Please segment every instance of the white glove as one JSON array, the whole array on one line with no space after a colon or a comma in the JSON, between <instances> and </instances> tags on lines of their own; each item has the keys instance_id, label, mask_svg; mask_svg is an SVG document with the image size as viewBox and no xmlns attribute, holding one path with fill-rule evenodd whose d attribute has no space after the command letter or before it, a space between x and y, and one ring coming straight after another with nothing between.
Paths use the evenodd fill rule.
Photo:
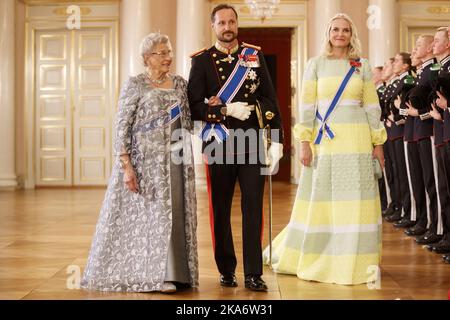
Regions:
<instances>
[{"instance_id":1,"label":"white glove","mask_svg":"<svg viewBox=\"0 0 450 320\"><path fill-rule=\"evenodd\" d=\"M248 103L244 102L232 102L234 103L230 103L226 104L227 110L226 115L229 116L236 118L242 121L243 121L249 118L251 111L250 107L248 107Z\"/></svg>"},{"instance_id":2,"label":"white glove","mask_svg":"<svg viewBox=\"0 0 450 320\"><path fill-rule=\"evenodd\" d=\"M268 155L270 167L269 171L271 175L276 174L278 171L278 164L279 160L283 157L283 144L275 142L272 142L270 147L268 151Z\"/></svg>"}]
</instances>

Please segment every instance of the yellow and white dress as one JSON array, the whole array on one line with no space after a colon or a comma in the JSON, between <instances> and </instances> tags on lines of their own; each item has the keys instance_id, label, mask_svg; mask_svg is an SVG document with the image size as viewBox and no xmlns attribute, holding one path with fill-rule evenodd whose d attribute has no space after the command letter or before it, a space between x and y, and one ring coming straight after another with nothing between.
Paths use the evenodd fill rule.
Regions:
<instances>
[{"instance_id":1,"label":"yellow and white dress","mask_svg":"<svg viewBox=\"0 0 450 320\"><path fill-rule=\"evenodd\" d=\"M300 141L310 141L313 154L313 161L311 167L303 167L290 222L273 241L273 270L278 273L295 274L301 279L340 284L358 284L374 281L373 276L381 257L381 210L377 182L374 176L372 156L373 145L382 145L386 139L386 132L380 120L380 108L368 60L361 59L361 66L352 76L337 106L327 122L336 136L331 140L324 136L320 145L313 144L321 124L315 115L316 109L324 117L329 106L350 66L349 59L331 59L321 55L308 61L303 78L301 102L299 113L299 121L294 128L294 137ZM269 253L267 247L264 253L264 260L267 265Z\"/></svg>"}]
</instances>

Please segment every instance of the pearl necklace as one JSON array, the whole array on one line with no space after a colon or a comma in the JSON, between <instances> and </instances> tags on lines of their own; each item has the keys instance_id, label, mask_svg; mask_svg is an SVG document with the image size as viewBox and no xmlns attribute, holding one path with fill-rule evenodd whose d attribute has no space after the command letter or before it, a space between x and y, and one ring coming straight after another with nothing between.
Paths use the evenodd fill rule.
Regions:
<instances>
[{"instance_id":1,"label":"pearl necklace","mask_svg":"<svg viewBox=\"0 0 450 320\"><path fill-rule=\"evenodd\" d=\"M156 85L161 85L165 82L166 82L169 77L168 74L165 74L162 79L152 79L148 73L147 72L147 77L149 80L151 82Z\"/></svg>"}]
</instances>

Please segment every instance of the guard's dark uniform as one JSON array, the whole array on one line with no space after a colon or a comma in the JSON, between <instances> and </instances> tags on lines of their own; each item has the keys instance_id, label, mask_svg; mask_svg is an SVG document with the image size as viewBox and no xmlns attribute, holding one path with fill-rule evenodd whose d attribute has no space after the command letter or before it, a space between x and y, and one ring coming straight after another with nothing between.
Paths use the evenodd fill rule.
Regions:
<instances>
[{"instance_id":1,"label":"guard's dark uniform","mask_svg":"<svg viewBox=\"0 0 450 320\"><path fill-rule=\"evenodd\" d=\"M397 80L390 80L386 85L380 96L381 119L384 123L388 138L383 146L385 157L385 171L387 184L389 188L389 193L391 200L389 206L384 214L385 217L400 212L401 206L399 181L397 179L397 172L394 167L395 157L395 152L392 137L390 130L391 128L387 124L391 122L388 118L390 111L389 105L387 103L394 90L394 82Z\"/></svg>"},{"instance_id":2,"label":"guard's dark uniform","mask_svg":"<svg viewBox=\"0 0 450 320\"><path fill-rule=\"evenodd\" d=\"M241 206L242 212L244 272L246 276L262 274L262 231L263 197L265 176L261 174L262 158L253 156L262 152L263 143L246 143L244 149L238 150L236 146L242 138L234 135L232 131L225 143L218 143L215 138L203 143L202 149L205 158L208 163L207 168L208 188L210 199L210 213L214 250L216 263L221 274L227 274L234 273L237 264L233 243L230 216L235 184L238 178L242 196ZM250 105L260 105L262 117L258 119L256 109L245 122L229 116L224 116L221 112L222 105L209 107L205 100L217 95L221 88L230 76L235 66L239 61L244 44L228 52L221 51L215 46L195 54L192 58L192 65L189 78L188 93L192 119L218 124L222 123L229 129L241 129L250 134L257 132L260 127L270 123L271 128L277 130L279 134L277 139L276 132L272 132L274 141L282 143L283 139L280 113L276 96L262 52L258 51L258 63L252 67L232 102L246 102ZM235 162L245 159L243 164ZM245 47L258 48L249 44ZM218 158L228 162L223 164ZM234 140L234 147L230 144Z\"/></svg>"},{"instance_id":3,"label":"guard's dark uniform","mask_svg":"<svg viewBox=\"0 0 450 320\"><path fill-rule=\"evenodd\" d=\"M436 156L438 171L438 192L441 208L443 223L443 239L438 243L427 246L427 248L437 253L450 253L450 153L447 152L446 147L446 143L444 139L444 135L445 125L450 130L450 117L446 122L445 115L448 110L444 111L437 107L437 109L440 113L442 118L445 121L434 120L434 132L435 140ZM438 73L438 81L435 83L434 90L439 90L449 102L450 100L450 56L441 61L441 67Z\"/></svg>"},{"instance_id":4,"label":"guard's dark uniform","mask_svg":"<svg viewBox=\"0 0 450 320\"><path fill-rule=\"evenodd\" d=\"M433 120L429 114L431 101L429 101L428 97L431 90L431 67L435 60L431 59L424 63L420 72L417 78L417 85L409 93L408 99L411 103L412 107L418 110L419 116L414 118L414 140L416 147L412 150L408 149L411 179L417 212L416 225L406 233L410 235L424 235L415 240L422 244L432 243L428 241L435 241L430 236L436 237L438 226L438 209L436 187L433 159L433 147L431 139L433 135ZM430 231L425 232L429 224ZM427 217L427 212L429 212L429 220ZM428 197L428 207L427 204L427 195Z\"/></svg>"},{"instance_id":5,"label":"guard's dark uniform","mask_svg":"<svg viewBox=\"0 0 450 320\"><path fill-rule=\"evenodd\" d=\"M397 96L402 94L405 83L405 79L409 74L406 72L399 76L397 80L394 81L386 97L386 104L389 112L393 115L394 121L391 121L391 126L388 132L388 138L391 142L393 148L392 161L394 173L394 178L396 181L396 190L399 197L399 208L404 218L409 218L411 214L411 196L408 181L408 177L405 158L405 149L403 140L405 119L399 114L399 110L395 107L394 102Z\"/></svg>"},{"instance_id":6,"label":"guard's dark uniform","mask_svg":"<svg viewBox=\"0 0 450 320\"><path fill-rule=\"evenodd\" d=\"M450 108L447 108L443 114L443 142L445 143L446 147L447 159L449 160L446 162L447 174L447 179L449 187L450 187ZM450 56L445 57L440 63L442 65L440 70L439 72L439 76L450 73ZM448 102L450 100L447 95Z\"/></svg>"},{"instance_id":7,"label":"guard's dark uniform","mask_svg":"<svg viewBox=\"0 0 450 320\"><path fill-rule=\"evenodd\" d=\"M433 160L434 152L431 138L433 135L433 120L429 113L431 109L431 101L429 97L432 90L431 81L431 66L434 60L424 62L423 72L420 75L418 85L411 91L410 98L412 107L418 109L419 117L415 117L415 130L414 134L419 156L416 163L418 166L412 168L412 172L416 177L413 181L413 187L418 211L417 224L413 229L408 231L413 235L417 235L427 228L427 224L429 229L423 236L417 238L416 241L421 244L428 244L433 242L440 241L438 233L442 234L442 231L438 230L438 209L436 185ZM425 194L420 189L420 196L416 193L419 187L424 189L428 198L428 208ZM429 213L429 218L427 218L427 209Z\"/></svg>"}]
</instances>

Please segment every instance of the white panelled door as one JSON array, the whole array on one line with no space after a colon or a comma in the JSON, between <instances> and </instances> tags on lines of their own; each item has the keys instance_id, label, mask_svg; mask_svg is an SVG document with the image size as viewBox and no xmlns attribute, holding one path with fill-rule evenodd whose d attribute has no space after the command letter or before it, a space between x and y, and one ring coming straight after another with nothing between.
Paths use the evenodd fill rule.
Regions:
<instances>
[{"instance_id":1,"label":"white panelled door","mask_svg":"<svg viewBox=\"0 0 450 320\"><path fill-rule=\"evenodd\" d=\"M41 30L36 32L35 67L36 73L35 96L35 153L36 185L74 186L89 185L105 185L110 174L111 162L111 144L112 114L114 99L114 71L111 28L84 28L80 30Z\"/></svg>"}]
</instances>

